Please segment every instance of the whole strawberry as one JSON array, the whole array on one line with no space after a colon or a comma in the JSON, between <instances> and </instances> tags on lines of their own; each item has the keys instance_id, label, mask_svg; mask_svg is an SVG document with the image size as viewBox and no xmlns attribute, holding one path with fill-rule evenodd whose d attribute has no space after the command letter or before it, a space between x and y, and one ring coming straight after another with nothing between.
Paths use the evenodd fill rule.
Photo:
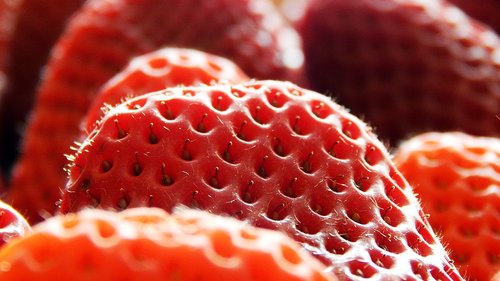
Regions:
<instances>
[{"instance_id":1,"label":"whole strawberry","mask_svg":"<svg viewBox=\"0 0 500 281\"><path fill-rule=\"evenodd\" d=\"M3 266L0 272L0 279L16 281L27 280L51 281L68 280L91 280L95 281L126 280L134 281L145 280L223 281L240 280L246 281L275 280L297 280L322 281L335 280L323 273L324 267L292 240L281 233L255 228L234 219L212 215L204 212L185 211L170 215L160 209L150 208L139 208L120 213L100 210L86 210L76 214L54 217L36 226L32 233L0 250L0 258Z\"/></svg>"},{"instance_id":2,"label":"whole strawberry","mask_svg":"<svg viewBox=\"0 0 500 281\"><path fill-rule=\"evenodd\" d=\"M141 206L160 207L168 211L180 204L218 214L229 214L256 226L283 231L296 240L329 267L328 271L348 280L383 279L423 279L462 280L429 226L411 189L391 162L384 147L361 121L323 95L300 88L290 83L274 81L257 81L236 85L221 85L172 88L134 98L109 110L96 128L70 158L69 182L62 195L60 211L66 213L92 207L121 210Z\"/></svg>"},{"instance_id":3,"label":"whole strawberry","mask_svg":"<svg viewBox=\"0 0 500 281\"><path fill-rule=\"evenodd\" d=\"M124 67L134 56L153 51L166 45L196 48L211 53L230 58L252 77L292 79L301 64L301 53L297 34L289 27L269 0L107 0L89 0L70 21L62 37L53 50L44 78L37 93L37 102L25 131L20 158L14 168L11 187L13 191L11 201L20 209L29 213L32 220L42 220L40 213L53 213L60 189L64 185L66 177L63 168L65 164L65 154L72 152L68 149L79 134L79 125L99 88Z\"/></svg>"},{"instance_id":4,"label":"whole strawberry","mask_svg":"<svg viewBox=\"0 0 500 281\"><path fill-rule=\"evenodd\" d=\"M500 64L499 56L500 39L494 32L470 18L455 7L442 0L429 1L413 0L311 0L300 25L301 34L303 39L307 74L312 88L336 97L343 104L372 124L383 139L390 140L394 146L401 139L418 132L430 130L458 130L480 135L500 136L500 124L498 118L500 103Z\"/></svg>"},{"instance_id":5,"label":"whole strawberry","mask_svg":"<svg viewBox=\"0 0 500 281\"><path fill-rule=\"evenodd\" d=\"M95 123L100 120L106 108L114 106L132 97L178 85L194 85L209 84L223 81L236 83L250 80L242 70L230 60L193 49L169 48L164 48L159 50L134 58L127 66L124 70L115 75L98 93L87 114L86 123L93 125L85 129L89 132L92 130Z\"/></svg>"},{"instance_id":6,"label":"whole strawberry","mask_svg":"<svg viewBox=\"0 0 500 281\"><path fill-rule=\"evenodd\" d=\"M14 238L22 236L30 232L31 229L25 218L17 211L9 205L2 201L0 201L0 247L9 242Z\"/></svg>"},{"instance_id":7,"label":"whole strawberry","mask_svg":"<svg viewBox=\"0 0 500 281\"><path fill-rule=\"evenodd\" d=\"M500 270L500 139L496 138L475 137L461 133L452 132L448 133L430 133L419 135L402 143L395 154L395 163L419 195L425 212L430 214L430 222L432 226L440 235L450 251L451 257L462 273L471 280L492 280L493 275Z\"/></svg>"}]
</instances>

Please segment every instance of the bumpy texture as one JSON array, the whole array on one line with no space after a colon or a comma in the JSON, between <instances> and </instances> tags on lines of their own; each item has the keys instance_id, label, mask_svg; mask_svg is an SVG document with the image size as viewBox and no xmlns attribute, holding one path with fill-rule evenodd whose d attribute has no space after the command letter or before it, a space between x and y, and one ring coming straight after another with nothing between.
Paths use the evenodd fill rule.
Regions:
<instances>
[{"instance_id":1,"label":"bumpy texture","mask_svg":"<svg viewBox=\"0 0 500 281\"><path fill-rule=\"evenodd\" d=\"M462 273L471 280L490 280L496 272L500 270L500 139L494 138L475 137L461 133L430 133L417 136L405 142L400 146L395 155L395 163L414 188L419 195L425 212L430 214L430 222L434 229L443 237L443 241L451 252L451 257Z\"/></svg>"},{"instance_id":2,"label":"bumpy texture","mask_svg":"<svg viewBox=\"0 0 500 281\"><path fill-rule=\"evenodd\" d=\"M348 280L383 279L426 279L457 280L461 279L428 224L411 189L392 164L384 147L361 121L323 95L300 88L290 83L271 81L257 81L236 85L219 85L196 87L177 87L131 99L110 110L96 128L71 157L70 178L62 197L61 212L65 213L91 207L120 210L141 206L161 207L167 211L180 204L218 214L229 214L256 226L280 230L297 240L309 251L328 266L328 271Z\"/></svg>"},{"instance_id":3,"label":"bumpy texture","mask_svg":"<svg viewBox=\"0 0 500 281\"><path fill-rule=\"evenodd\" d=\"M479 1L461 0L447 0L456 5L460 8L466 13L472 17L488 25L492 28L498 33L500 33L500 17L498 17L500 10L500 2L496 0L483 0Z\"/></svg>"},{"instance_id":4,"label":"bumpy texture","mask_svg":"<svg viewBox=\"0 0 500 281\"><path fill-rule=\"evenodd\" d=\"M14 238L23 236L31 231L31 229L29 225L23 216L9 205L2 201L0 201L0 247L9 242ZM0 185L1 188L1 182Z\"/></svg>"},{"instance_id":5,"label":"bumpy texture","mask_svg":"<svg viewBox=\"0 0 500 281\"><path fill-rule=\"evenodd\" d=\"M115 75L98 93L87 114L86 121L87 124L95 124L103 115L107 108L114 106L132 97L178 85L187 85L191 86L221 82L227 82L236 83L248 81L249 77L236 65L231 61L218 56L213 55L192 49L168 48L164 48L133 59L124 70ZM86 128L87 132L91 132L94 126Z\"/></svg>"},{"instance_id":6,"label":"bumpy texture","mask_svg":"<svg viewBox=\"0 0 500 281\"><path fill-rule=\"evenodd\" d=\"M339 101L374 126L381 137L396 145L399 140L417 132L432 130L442 131L457 130L479 135L500 136L500 128L497 116L500 103L500 40L494 32L463 14L460 10L444 1L434 0L312 0L300 26L304 44L306 68L313 89L337 97Z\"/></svg>"},{"instance_id":7,"label":"bumpy texture","mask_svg":"<svg viewBox=\"0 0 500 281\"><path fill-rule=\"evenodd\" d=\"M223 281L240 280L244 281L277 280L285 281L292 280L326 281L335 279L323 273L323 266L292 240L281 233L252 227L235 219L215 216L204 212L186 211L170 215L160 209L148 208L140 208L117 213L100 210L86 210L76 214L55 217L35 227L33 233L13 243L0 251L0 279L16 281L27 280L53 281L66 280L91 280L95 281L126 280L135 281L144 280Z\"/></svg>"},{"instance_id":8,"label":"bumpy texture","mask_svg":"<svg viewBox=\"0 0 500 281\"><path fill-rule=\"evenodd\" d=\"M19 210L26 210L31 221L37 221L43 218L42 213L53 213L58 196L59 189L63 187L66 179L63 169L66 162L64 155L71 152L69 148L79 133L79 125L99 87L126 65L132 57L149 52L166 45L191 47L231 58L252 77L268 77L288 79L298 65L290 62L290 58L301 54L296 33L285 23L280 15L268 0L142 0L89 0L70 21L66 31L54 49L47 68L47 72L38 92L36 106L26 129L22 147L22 154L13 171L11 201Z\"/></svg>"},{"instance_id":9,"label":"bumpy texture","mask_svg":"<svg viewBox=\"0 0 500 281\"><path fill-rule=\"evenodd\" d=\"M0 168L9 169L17 154L19 143L28 114L35 100L35 89L43 72L42 68L47 62L51 49L66 26L66 21L82 4L85 0L62 0L58 1L36 0L3 0L2 2L16 6L16 16L6 21L2 21L2 25L12 25L12 35L8 55L9 55L6 73L8 80L8 86L4 99L0 99L0 147L0 155L4 155L0 160Z\"/></svg>"}]
</instances>

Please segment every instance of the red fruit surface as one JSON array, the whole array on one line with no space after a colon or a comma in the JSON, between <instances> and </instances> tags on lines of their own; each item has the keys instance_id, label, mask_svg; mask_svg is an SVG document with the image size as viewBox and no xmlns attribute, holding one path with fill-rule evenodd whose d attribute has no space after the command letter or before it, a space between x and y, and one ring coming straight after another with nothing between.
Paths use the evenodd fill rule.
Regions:
<instances>
[{"instance_id":1,"label":"red fruit surface","mask_svg":"<svg viewBox=\"0 0 500 281\"><path fill-rule=\"evenodd\" d=\"M272 77L285 79L297 70L290 60L295 54L301 54L297 35L286 23L268 0L142 0L89 0L71 20L63 36L54 48L44 79L38 91L37 102L25 132L21 156L13 170L11 201L21 210L26 210L31 221L42 220L41 213L53 213L60 190L64 186L66 178L63 168L66 162L64 154L72 153L69 148L79 134L79 126L99 88L126 65L133 56L153 51L165 45L192 47L230 58L252 77Z\"/></svg>"},{"instance_id":2,"label":"red fruit surface","mask_svg":"<svg viewBox=\"0 0 500 281\"><path fill-rule=\"evenodd\" d=\"M336 97L338 101L366 120L375 127L381 138L389 140L394 145L400 140L418 132L430 130L440 131L457 130L479 135L500 136L500 128L497 116L500 108L500 39L494 32L468 17L458 9L444 1L398 0L312 0L300 25L304 48L307 75L312 88Z\"/></svg>"},{"instance_id":3,"label":"red fruit surface","mask_svg":"<svg viewBox=\"0 0 500 281\"><path fill-rule=\"evenodd\" d=\"M247 81L249 80L248 76L236 65L231 61L224 58L192 49L168 48L164 48L133 59L124 70L113 77L98 93L87 114L86 121L87 124L95 124L103 115L103 110L106 111L110 106L114 106L132 97L174 86L183 85L190 86L206 84L223 81L235 83ZM89 133L94 126L85 128Z\"/></svg>"},{"instance_id":4,"label":"red fruit surface","mask_svg":"<svg viewBox=\"0 0 500 281\"><path fill-rule=\"evenodd\" d=\"M500 2L496 0L483 0L479 1L461 0L447 0L462 9L466 13L470 16L488 25L498 33L500 33L500 17L498 16L500 12Z\"/></svg>"},{"instance_id":5,"label":"red fruit surface","mask_svg":"<svg viewBox=\"0 0 500 281\"><path fill-rule=\"evenodd\" d=\"M25 218L9 205L2 201L0 201L0 248L5 244L10 243L11 239L23 236L31 231L31 229Z\"/></svg>"},{"instance_id":6,"label":"red fruit surface","mask_svg":"<svg viewBox=\"0 0 500 281\"><path fill-rule=\"evenodd\" d=\"M64 29L68 18L81 6L84 0L61 0L57 1L49 0L3 0L0 5L9 5L15 8L15 15L1 21L2 28L7 27L11 30L11 36L7 53L8 57L6 69L8 84L4 98L0 100L0 149L0 153L3 157L0 161L0 166L6 169L10 168L17 154L18 146L27 117L35 99L35 89L43 72L42 68L47 62L51 49ZM5 12L4 7L0 7L1 13Z\"/></svg>"},{"instance_id":7,"label":"red fruit surface","mask_svg":"<svg viewBox=\"0 0 500 281\"><path fill-rule=\"evenodd\" d=\"M451 253L451 257L462 273L471 280L491 280L496 271L500 271L500 139L496 138L475 137L461 133L428 133L417 136L404 142L395 153L395 163L414 188L421 200L424 211L430 214L430 222L433 228L440 234Z\"/></svg>"},{"instance_id":8,"label":"red fruit surface","mask_svg":"<svg viewBox=\"0 0 500 281\"><path fill-rule=\"evenodd\" d=\"M3 265L0 275L1 280L48 280L52 281L65 280L91 280L95 281L124 280L136 281L143 280L225 281L240 280L246 281L255 280L309 280L326 281L335 279L323 273L324 267L304 250L294 241L281 233L252 227L235 219L217 216L198 211L185 211L170 215L160 209L148 208L139 208L120 213L100 210L86 210L75 214L54 217L36 226L33 232L25 237L0 250L0 259Z\"/></svg>"},{"instance_id":9,"label":"red fruit surface","mask_svg":"<svg viewBox=\"0 0 500 281\"><path fill-rule=\"evenodd\" d=\"M221 85L172 88L134 98L110 110L95 129L71 157L72 165L69 169L69 182L61 197L60 212L65 213L91 207L120 210L142 206L160 207L168 211L180 204L218 214L229 214L256 226L283 231L296 240L329 267L328 271L349 280L381 279L421 279L461 280L426 220L411 189L389 159L388 153L366 125L326 96L300 88L290 83L274 81L256 81L237 85Z\"/></svg>"}]
</instances>

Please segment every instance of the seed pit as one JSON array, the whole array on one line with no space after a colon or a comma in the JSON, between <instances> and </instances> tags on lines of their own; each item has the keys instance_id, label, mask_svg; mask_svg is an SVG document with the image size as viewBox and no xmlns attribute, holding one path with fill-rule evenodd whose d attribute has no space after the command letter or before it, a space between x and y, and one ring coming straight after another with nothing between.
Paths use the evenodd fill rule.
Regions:
<instances>
[{"instance_id":1,"label":"seed pit","mask_svg":"<svg viewBox=\"0 0 500 281\"><path fill-rule=\"evenodd\" d=\"M153 123L150 123L149 126L150 131L149 136L149 143L152 144L156 144L160 141L159 140L158 136L154 133L153 128Z\"/></svg>"},{"instance_id":2,"label":"seed pit","mask_svg":"<svg viewBox=\"0 0 500 281\"><path fill-rule=\"evenodd\" d=\"M406 236L407 245L416 253L419 255L424 256L424 257L429 255L432 254L432 250L422 238L418 235L414 233L407 233Z\"/></svg>"},{"instance_id":3,"label":"seed pit","mask_svg":"<svg viewBox=\"0 0 500 281\"><path fill-rule=\"evenodd\" d=\"M350 244L340 239L336 238L333 236L327 236L327 237L324 242L325 246L325 249L332 254L341 255L345 254L350 248Z\"/></svg>"},{"instance_id":4,"label":"seed pit","mask_svg":"<svg viewBox=\"0 0 500 281\"><path fill-rule=\"evenodd\" d=\"M325 119L326 118L330 115L333 114L333 110L323 102L321 101L312 101L311 106L312 111L315 116L321 119Z\"/></svg>"},{"instance_id":5,"label":"seed pit","mask_svg":"<svg viewBox=\"0 0 500 281\"><path fill-rule=\"evenodd\" d=\"M382 268L386 268L387 269L392 268L395 262L393 257L382 252L377 250L370 250L369 254L373 263Z\"/></svg>"},{"instance_id":6,"label":"seed pit","mask_svg":"<svg viewBox=\"0 0 500 281\"><path fill-rule=\"evenodd\" d=\"M284 259L290 263L294 265L298 265L302 263L303 262L297 251L285 244L281 244L281 252Z\"/></svg>"},{"instance_id":7,"label":"seed pit","mask_svg":"<svg viewBox=\"0 0 500 281\"><path fill-rule=\"evenodd\" d=\"M116 137L117 139L121 139L125 138L128 134L123 128L120 128L118 120L119 119L115 119L114 122L116 129Z\"/></svg>"},{"instance_id":8,"label":"seed pit","mask_svg":"<svg viewBox=\"0 0 500 281\"><path fill-rule=\"evenodd\" d=\"M349 261L349 266L351 273L360 277L365 278L371 278L377 271L369 263L359 260L354 260L350 262Z\"/></svg>"},{"instance_id":9,"label":"seed pit","mask_svg":"<svg viewBox=\"0 0 500 281\"><path fill-rule=\"evenodd\" d=\"M176 117L169 106L167 105L165 101L161 101L159 105L157 107L159 111L161 116L168 120L174 120Z\"/></svg>"},{"instance_id":10,"label":"seed pit","mask_svg":"<svg viewBox=\"0 0 500 281\"><path fill-rule=\"evenodd\" d=\"M234 101L225 94L227 93L215 91L210 93L212 102L212 107L219 111L226 111L233 102Z\"/></svg>"},{"instance_id":11,"label":"seed pit","mask_svg":"<svg viewBox=\"0 0 500 281\"><path fill-rule=\"evenodd\" d=\"M366 149L366 152L364 158L365 162L370 165L375 165L384 159L384 157L382 153L379 149L372 145L368 145Z\"/></svg>"},{"instance_id":12,"label":"seed pit","mask_svg":"<svg viewBox=\"0 0 500 281\"><path fill-rule=\"evenodd\" d=\"M285 157L286 155L285 151L280 139L276 137L272 139L274 144L273 146L273 150L275 153L276 154L281 157Z\"/></svg>"},{"instance_id":13,"label":"seed pit","mask_svg":"<svg viewBox=\"0 0 500 281\"><path fill-rule=\"evenodd\" d=\"M192 161L193 159L192 155L187 148L188 148L189 140L190 139L186 139L184 143L184 145L183 149L181 153L181 159L182 159L186 161Z\"/></svg>"},{"instance_id":14,"label":"seed pit","mask_svg":"<svg viewBox=\"0 0 500 281\"><path fill-rule=\"evenodd\" d=\"M282 202L280 203L275 202L271 202L268 209L267 213L267 217L275 221L281 221L287 216L289 212L286 204Z\"/></svg>"},{"instance_id":15,"label":"seed pit","mask_svg":"<svg viewBox=\"0 0 500 281\"><path fill-rule=\"evenodd\" d=\"M360 129L353 121L345 119L345 120L342 121L342 133L349 138L354 140L359 138L361 134L361 130Z\"/></svg>"},{"instance_id":16,"label":"seed pit","mask_svg":"<svg viewBox=\"0 0 500 281\"><path fill-rule=\"evenodd\" d=\"M343 140L341 140L337 139L333 141L325 148L328 153L328 154L337 159L349 159L354 156L357 152L357 148L353 145L352 144L348 144Z\"/></svg>"},{"instance_id":17,"label":"seed pit","mask_svg":"<svg viewBox=\"0 0 500 281\"><path fill-rule=\"evenodd\" d=\"M113 166L112 162L107 160L103 160L105 161L102 161L101 166L101 171L104 173L108 172L109 171L110 171Z\"/></svg>"},{"instance_id":18,"label":"seed pit","mask_svg":"<svg viewBox=\"0 0 500 281\"><path fill-rule=\"evenodd\" d=\"M138 153L136 151L135 156L135 161L132 166L132 171L131 171L133 176L138 176L142 173L143 169L143 168L139 161Z\"/></svg>"},{"instance_id":19,"label":"seed pit","mask_svg":"<svg viewBox=\"0 0 500 281\"><path fill-rule=\"evenodd\" d=\"M278 89L267 89L265 93L268 101L271 105L272 106L276 108L281 108L289 100L287 96L284 94Z\"/></svg>"},{"instance_id":20,"label":"seed pit","mask_svg":"<svg viewBox=\"0 0 500 281\"><path fill-rule=\"evenodd\" d=\"M410 203L409 202L404 193L398 186L393 185L385 184L385 193L388 199L397 205L397 206L402 207L406 206Z\"/></svg>"},{"instance_id":21,"label":"seed pit","mask_svg":"<svg viewBox=\"0 0 500 281\"><path fill-rule=\"evenodd\" d=\"M374 240L378 247L383 250L391 253L398 254L399 254L405 251L405 247L402 243L399 238L392 235L379 232L375 232L374 235Z\"/></svg>"},{"instance_id":22,"label":"seed pit","mask_svg":"<svg viewBox=\"0 0 500 281\"><path fill-rule=\"evenodd\" d=\"M344 175L339 175L335 178L329 178L325 179L326 182L329 189L334 192L336 193L340 193L347 189L349 185L346 184L347 179L346 178Z\"/></svg>"},{"instance_id":23,"label":"seed pit","mask_svg":"<svg viewBox=\"0 0 500 281\"><path fill-rule=\"evenodd\" d=\"M166 170L166 166L165 163L162 163L161 169L161 173L160 184L164 186L168 186L172 185L174 181L172 177L166 173L165 168Z\"/></svg>"},{"instance_id":24,"label":"seed pit","mask_svg":"<svg viewBox=\"0 0 500 281\"><path fill-rule=\"evenodd\" d=\"M169 65L169 61L165 58L161 57L158 57L148 60L148 64L149 64L151 68L156 69L162 69Z\"/></svg>"}]
</instances>

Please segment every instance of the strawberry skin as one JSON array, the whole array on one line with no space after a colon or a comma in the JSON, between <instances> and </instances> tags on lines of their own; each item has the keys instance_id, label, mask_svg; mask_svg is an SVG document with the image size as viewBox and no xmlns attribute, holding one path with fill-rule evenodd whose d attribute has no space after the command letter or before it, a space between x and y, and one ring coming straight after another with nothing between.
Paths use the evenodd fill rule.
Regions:
<instances>
[{"instance_id":1,"label":"strawberry skin","mask_svg":"<svg viewBox=\"0 0 500 281\"><path fill-rule=\"evenodd\" d=\"M2 26L11 24L11 41L8 48L8 59L6 71L8 82L8 87L3 99L0 99L0 144L0 153L3 157L0 162L0 166L6 169L12 166L12 163L16 156L22 130L29 112L35 100L35 89L40 79L42 68L47 62L51 49L64 29L67 20L82 4L85 0L68 0L58 1L36 0L2 0L3 4L15 6L15 15L2 21Z\"/></svg>"},{"instance_id":2,"label":"strawberry skin","mask_svg":"<svg viewBox=\"0 0 500 281\"><path fill-rule=\"evenodd\" d=\"M12 202L21 210L26 210L31 221L42 220L40 213L53 213L60 189L64 186L66 177L63 168L65 164L65 154L72 152L68 149L79 134L79 126L99 88L126 65L136 55L147 53L166 45L196 48L232 59L251 77L267 77L288 79L295 74L299 65L295 62L291 63L289 58L301 53L297 34L288 26L273 5L266 0L141 0L90 0L74 15L61 39L54 48L44 79L37 93L37 102L25 131L20 157L14 168L12 176ZM41 158L45 164L40 165Z\"/></svg>"},{"instance_id":3,"label":"strawberry skin","mask_svg":"<svg viewBox=\"0 0 500 281\"><path fill-rule=\"evenodd\" d=\"M7 243L10 243L11 239L23 236L31 231L31 229L25 218L22 215L9 205L2 201L0 201L0 247Z\"/></svg>"},{"instance_id":4,"label":"strawberry skin","mask_svg":"<svg viewBox=\"0 0 500 281\"><path fill-rule=\"evenodd\" d=\"M451 252L451 256L462 273L471 280L492 280L493 275L500 270L500 139L496 138L477 137L455 132L447 133L429 133L416 136L402 143L395 154L395 163L419 195L424 211L430 214L430 222L433 228L443 237L443 241Z\"/></svg>"},{"instance_id":5,"label":"strawberry skin","mask_svg":"<svg viewBox=\"0 0 500 281\"><path fill-rule=\"evenodd\" d=\"M384 147L363 123L324 95L300 88L290 83L274 81L256 81L237 85L219 85L192 87L178 87L133 98L109 110L97 127L70 158L69 182L62 195L60 211L66 213L92 207L121 210L141 206L159 207L168 211L180 204L209 211L216 214L229 214L256 226L283 231L296 240L328 266L328 271L349 280L382 279L422 279L461 280L426 220L411 189L393 165Z\"/></svg>"},{"instance_id":6,"label":"strawberry skin","mask_svg":"<svg viewBox=\"0 0 500 281\"><path fill-rule=\"evenodd\" d=\"M248 76L236 65L230 60L193 49L168 48L164 48L135 58L129 63L125 69L113 77L98 93L90 108L86 118L87 124L95 124L102 116L107 107L114 106L129 98L147 93L164 89L168 87L180 85L194 85L209 84L222 81L228 81L234 83L243 82L249 80ZM85 128L89 133L94 127L93 126Z\"/></svg>"},{"instance_id":7,"label":"strawberry skin","mask_svg":"<svg viewBox=\"0 0 500 281\"><path fill-rule=\"evenodd\" d=\"M324 267L304 250L293 240L278 232L255 228L233 218L222 217L199 211L183 211L170 215L160 209L150 208L138 208L119 213L101 210L85 210L79 213L63 216L56 216L36 226L31 234L0 250L0 261L9 265L7 269L0 270L0 279L5 280L52 280L92 280L96 281L121 280L179 280L188 281L203 280L207 281L256 280L287 280L331 281L336 280L323 273Z\"/></svg>"},{"instance_id":8,"label":"strawberry skin","mask_svg":"<svg viewBox=\"0 0 500 281\"><path fill-rule=\"evenodd\" d=\"M463 14L460 10L444 1L392 0L311 0L300 24L300 29L303 40L307 74L313 89L333 95L343 104L372 124L382 138L390 141L394 145L400 140L414 133L430 130L442 131L457 130L480 135L500 136L500 127L497 117L500 106L500 62L499 58L500 40L494 32Z\"/></svg>"}]
</instances>

